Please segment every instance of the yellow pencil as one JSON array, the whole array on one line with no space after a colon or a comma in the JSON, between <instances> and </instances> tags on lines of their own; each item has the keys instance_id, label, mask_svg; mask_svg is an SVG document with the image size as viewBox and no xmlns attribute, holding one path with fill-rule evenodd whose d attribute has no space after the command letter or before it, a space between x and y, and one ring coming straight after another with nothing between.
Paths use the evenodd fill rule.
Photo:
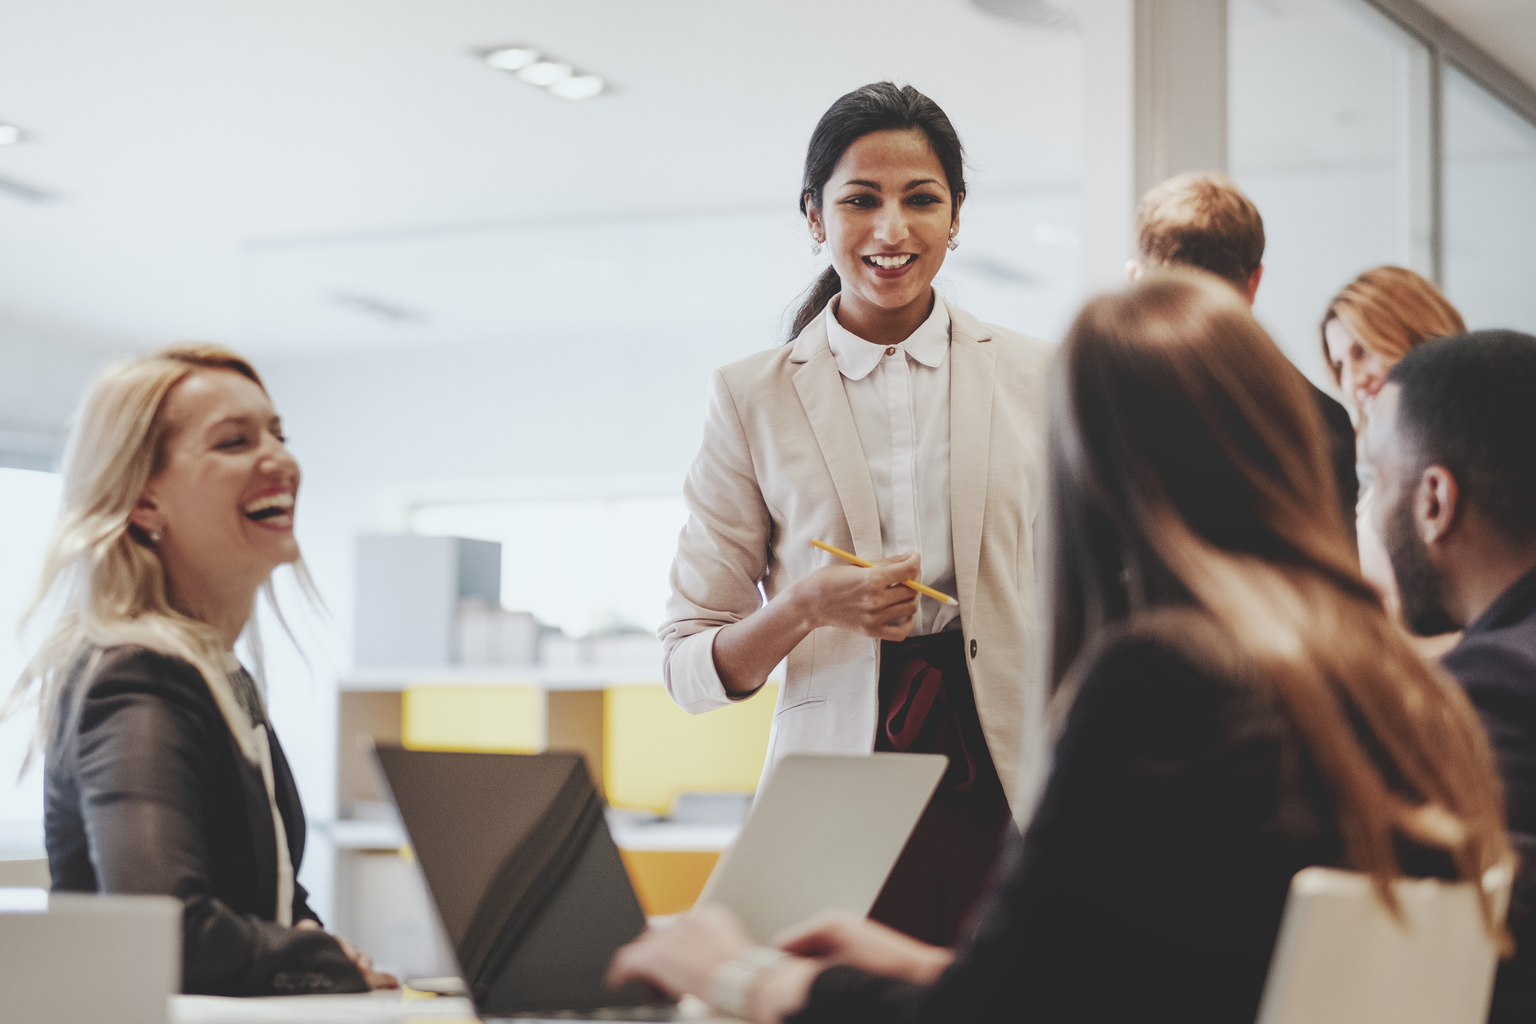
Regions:
<instances>
[{"instance_id":1,"label":"yellow pencil","mask_svg":"<svg viewBox=\"0 0 1536 1024\"><path fill-rule=\"evenodd\" d=\"M831 554L859 567L869 568L874 567L871 563L852 554L813 538L811 542L814 547ZM913 580L902 581L904 585L922 594L947 605L958 606L959 602L954 598Z\"/></svg>"}]
</instances>

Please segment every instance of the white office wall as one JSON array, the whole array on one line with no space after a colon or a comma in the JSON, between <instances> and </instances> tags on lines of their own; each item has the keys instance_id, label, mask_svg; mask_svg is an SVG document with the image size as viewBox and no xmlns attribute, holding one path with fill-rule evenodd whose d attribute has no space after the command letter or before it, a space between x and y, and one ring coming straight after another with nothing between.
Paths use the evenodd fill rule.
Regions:
<instances>
[{"instance_id":1,"label":"white office wall","mask_svg":"<svg viewBox=\"0 0 1536 1024\"><path fill-rule=\"evenodd\" d=\"M359 530L404 528L411 505L444 499L444 488L466 483L567 481L542 496L575 496L571 488L634 494L630 481L643 478L648 494L670 481L675 495L699 442L708 379L712 369L783 341L786 315L826 260L810 256L803 223L793 209L785 213L695 219L614 229L631 234L633 248L599 255L619 265L606 280L590 276L561 283L557 303L531 289L522 308L507 313L514 326L468 343L450 337L434 343L432 325L412 326L413 342L393 347L272 356L259 361L306 474L297 525L307 558L344 634L350 619L351 539ZM938 284L947 296L986 320L1047 337L1059 337L1078 304L1076 199L1071 189L975 198L965 206L958 251L950 255ZM474 240L475 251L505 264L510 274L547 256L543 233ZM417 260L458 258L451 243L432 242L427 252L397 251L390 273L404 275ZM508 276L507 290L526 289L528 281Z\"/></svg>"}]
</instances>

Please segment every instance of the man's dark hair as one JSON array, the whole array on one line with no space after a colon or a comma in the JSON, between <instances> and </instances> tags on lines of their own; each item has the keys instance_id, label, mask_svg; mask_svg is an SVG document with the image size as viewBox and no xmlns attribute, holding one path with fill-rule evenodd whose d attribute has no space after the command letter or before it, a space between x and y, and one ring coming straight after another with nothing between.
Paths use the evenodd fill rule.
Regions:
<instances>
[{"instance_id":1,"label":"man's dark hair","mask_svg":"<svg viewBox=\"0 0 1536 1024\"><path fill-rule=\"evenodd\" d=\"M1390 372L1386 381L1400 386L1398 428L1417 462L1416 474L1431 465L1442 465L1455 477L1464 499L1509 540L1524 541L1536 534L1536 337L1511 330L1483 330L1432 341L1412 349Z\"/></svg>"}]
</instances>

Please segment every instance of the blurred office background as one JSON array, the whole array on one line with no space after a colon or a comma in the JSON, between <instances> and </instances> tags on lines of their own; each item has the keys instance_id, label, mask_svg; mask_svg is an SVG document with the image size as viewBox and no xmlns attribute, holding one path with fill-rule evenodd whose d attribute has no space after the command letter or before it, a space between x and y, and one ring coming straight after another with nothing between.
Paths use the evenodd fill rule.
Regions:
<instances>
[{"instance_id":1,"label":"blurred office background","mask_svg":"<svg viewBox=\"0 0 1536 1024\"><path fill-rule=\"evenodd\" d=\"M1121 130L1100 111L1105 40L1135 7L1178 0L913 0L808 2L437 0L57 0L11 4L0 39L0 194L0 681L13 680L37 631L16 635L58 499L57 464L69 416L90 376L113 357L188 338L222 341L250 356L265 376L305 472L296 529L326 609L309 609L285 572L279 586L298 644L268 625L270 701L313 820L337 817L337 683L352 675L357 536L407 532L499 541L502 603L574 638L653 630L662 617L684 474L699 442L706 383L713 368L784 340L787 315L819 269L796 206L805 143L818 116L837 95L877 78L913 83L945 107L970 150L970 195L938 288L984 320L1058 340L1086 292L1114 284L1122 260L1124 209L1108 257L1093 248L1104 209L1096 135ZM1204 128L1264 216L1270 245L1256 312L1300 369L1328 387L1316 327L1328 298L1359 271L1384 263L1406 264L1441 282L1472 326L1536 327L1536 6L1516 0L1231 0L1217 4L1220 119ZM13 784L29 724L23 716L0 727L0 845L35 848L40 836L40 775ZM487 52L523 43L604 82L596 96L565 99L486 62ZM332 900L332 864L321 851L304 868L322 909Z\"/></svg>"}]
</instances>

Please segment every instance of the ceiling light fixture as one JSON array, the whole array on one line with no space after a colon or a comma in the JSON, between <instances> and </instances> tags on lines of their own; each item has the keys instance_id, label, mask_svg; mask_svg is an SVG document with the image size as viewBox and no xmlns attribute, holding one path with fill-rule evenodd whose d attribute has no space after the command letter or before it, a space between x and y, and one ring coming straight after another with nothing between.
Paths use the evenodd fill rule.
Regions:
<instances>
[{"instance_id":1,"label":"ceiling light fixture","mask_svg":"<svg viewBox=\"0 0 1536 1024\"><path fill-rule=\"evenodd\" d=\"M582 74L570 76L549 86L549 92L559 98L573 100L592 98L602 92L605 87L604 80L598 76Z\"/></svg>"},{"instance_id":2,"label":"ceiling light fixture","mask_svg":"<svg viewBox=\"0 0 1536 1024\"><path fill-rule=\"evenodd\" d=\"M544 59L527 66L516 73L518 78L532 85L546 88L573 75L574 69L567 63Z\"/></svg>"},{"instance_id":3,"label":"ceiling light fixture","mask_svg":"<svg viewBox=\"0 0 1536 1024\"><path fill-rule=\"evenodd\" d=\"M555 97L568 100L577 100L593 98L608 90L608 85L602 77L579 71L568 62L552 57L529 45L518 44L482 51L480 56L491 67L511 73L525 83L545 89Z\"/></svg>"},{"instance_id":4,"label":"ceiling light fixture","mask_svg":"<svg viewBox=\"0 0 1536 1024\"><path fill-rule=\"evenodd\" d=\"M526 46L513 46L490 51L484 55L485 62L494 68L511 72L515 72L537 61L541 55L535 48Z\"/></svg>"},{"instance_id":5,"label":"ceiling light fixture","mask_svg":"<svg viewBox=\"0 0 1536 1024\"><path fill-rule=\"evenodd\" d=\"M20 141L22 137L22 131L16 126L8 124L0 124L0 146L4 146L14 144Z\"/></svg>"}]
</instances>

